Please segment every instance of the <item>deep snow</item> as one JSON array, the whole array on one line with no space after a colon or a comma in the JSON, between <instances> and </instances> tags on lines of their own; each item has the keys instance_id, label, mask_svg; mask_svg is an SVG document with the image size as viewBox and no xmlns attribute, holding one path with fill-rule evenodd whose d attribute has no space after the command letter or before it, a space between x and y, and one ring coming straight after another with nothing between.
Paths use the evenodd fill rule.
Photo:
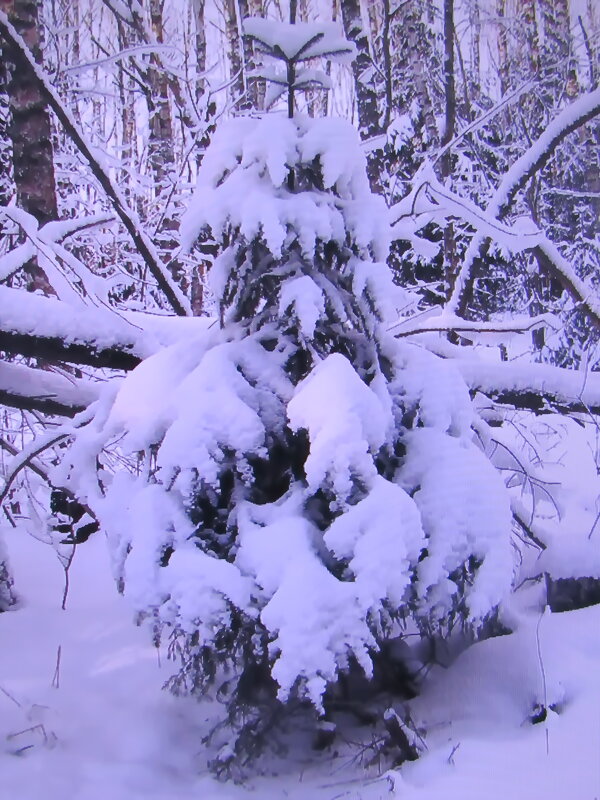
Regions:
<instances>
[{"instance_id":1,"label":"deep snow","mask_svg":"<svg viewBox=\"0 0 600 800\"><path fill-rule=\"evenodd\" d=\"M427 676L421 696L410 704L413 719L428 728L426 754L420 761L381 775L373 768L366 773L357 760L357 749L347 745L335 756L329 753L299 756L279 765L280 775L256 777L241 785L217 783L205 770L202 743L211 709L190 699L173 697L160 688L174 668L153 646L145 629L134 627L128 607L114 590L103 536L97 535L79 548L72 565L66 611L61 610L65 576L52 548L18 529L4 531L20 598L19 607L0 616L0 800L145 800L309 798L319 800L396 797L419 800L539 800L563 800L567 797L596 800L600 791L600 606L561 614L540 613L543 596L539 585L518 591L504 617L518 628L514 634L480 642L463 651L448 668L434 667ZM557 705L559 713L550 712L547 723L532 725L528 718L536 701ZM60 646L59 680L55 674Z\"/></svg>"}]
</instances>

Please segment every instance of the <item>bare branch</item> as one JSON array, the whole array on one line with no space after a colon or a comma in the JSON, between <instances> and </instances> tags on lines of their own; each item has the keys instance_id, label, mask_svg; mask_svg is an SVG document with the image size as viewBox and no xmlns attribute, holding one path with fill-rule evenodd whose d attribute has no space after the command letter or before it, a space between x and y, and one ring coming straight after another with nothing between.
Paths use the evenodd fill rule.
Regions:
<instances>
[{"instance_id":1,"label":"bare branch","mask_svg":"<svg viewBox=\"0 0 600 800\"><path fill-rule=\"evenodd\" d=\"M94 406L90 407L76 416L72 422L44 436L36 438L15 457L6 476L4 488L0 494L0 505L4 502L16 477L23 468L29 465L32 460L41 453L61 441L72 436L78 428L90 421L93 417L95 412Z\"/></svg>"},{"instance_id":2,"label":"bare branch","mask_svg":"<svg viewBox=\"0 0 600 800\"><path fill-rule=\"evenodd\" d=\"M504 177L486 208L486 215L501 220L506 216L517 194L537 172L547 164L557 148L567 136L592 119L600 113L600 88L580 97L564 109L550 124L542 134L515 163ZM492 240L480 234L473 238L466 253L450 299L446 309L455 313L463 312L472 281L472 272L475 261L485 256L489 249Z\"/></svg>"},{"instance_id":3,"label":"bare branch","mask_svg":"<svg viewBox=\"0 0 600 800\"><path fill-rule=\"evenodd\" d=\"M189 303L169 276L165 267L161 262L151 241L142 228L136 213L132 210L116 185L93 153L90 146L44 74L40 69L22 38L10 23L6 14L0 10L0 34L14 47L14 56L17 61L17 68L31 71L33 79L43 97L53 111L66 132L88 164L92 172L105 192L117 214L130 235L140 255L176 314L183 316L191 315Z\"/></svg>"}]
</instances>

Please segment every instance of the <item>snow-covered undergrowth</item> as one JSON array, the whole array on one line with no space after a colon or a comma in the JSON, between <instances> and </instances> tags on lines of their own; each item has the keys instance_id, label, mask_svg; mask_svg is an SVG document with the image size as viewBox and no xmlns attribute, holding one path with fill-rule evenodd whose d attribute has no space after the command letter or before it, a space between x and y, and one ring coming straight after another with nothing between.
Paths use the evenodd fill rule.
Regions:
<instances>
[{"instance_id":1,"label":"snow-covered undergrowth","mask_svg":"<svg viewBox=\"0 0 600 800\"><path fill-rule=\"evenodd\" d=\"M302 749L287 760L262 762L263 775L238 786L219 783L208 775L202 739L208 729L211 705L160 691L173 666L154 650L146 630L131 626L127 605L115 592L102 537L95 537L78 551L71 569L71 585L66 611L61 610L64 575L52 549L18 530L5 531L11 562L20 591L20 606L0 616L0 799L5 800L106 800L184 800L194 798L236 800L249 797L330 800L334 798L476 799L563 800L566 796L592 800L600 796L600 606L559 614L539 613L543 599L538 586L516 592L507 615L516 627L515 633L474 644L446 667L433 667L425 680L421 696L408 704L414 721L427 727L427 750L419 761L379 775L377 763L364 770L369 757L370 731L356 728L356 742L340 741L323 754ZM530 724L536 703L553 707L544 723Z\"/></svg>"}]
</instances>

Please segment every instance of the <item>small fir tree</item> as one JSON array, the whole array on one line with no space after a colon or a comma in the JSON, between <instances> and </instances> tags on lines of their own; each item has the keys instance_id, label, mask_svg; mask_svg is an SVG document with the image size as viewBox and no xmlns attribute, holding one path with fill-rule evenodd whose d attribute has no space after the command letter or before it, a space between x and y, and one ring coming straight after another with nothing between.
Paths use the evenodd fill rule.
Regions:
<instances>
[{"instance_id":1,"label":"small fir tree","mask_svg":"<svg viewBox=\"0 0 600 800\"><path fill-rule=\"evenodd\" d=\"M181 655L181 670L170 684L175 689L203 693L212 686L225 702L233 737L226 740L214 762L218 769L253 754L277 717L298 706L318 719L326 714L342 676L359 671L371 680L377 654L406 630L448 630L457 620L474 625L490 614L510 587L513 567L510 507L503 482L473 441L471 404L466 387L453 367L417 346L393 339L386 331L401 299L386 265L390 235L384 201L370 192L360 140L351 125L336 118L315 119L274 113L259 118L241 117L220 126L203 161L196 194L182 226L188 248L200 237L213 239L220 252L209 275L221 322L210 327L196 319L198 334L147 359L127 377L108 409L102 410L71 449L71 483L95 508L111 540L115 570L126 595L158 631L171 630L173 651ZM285 62L289 98L307 77L291 68L303 58L348 56L349 48L327 25L289 25L251 19L246 28L269 54ZM138 474L117 473L105 493L84 479L101 446L115 436L123 448L144 454Z\"/></svg>"}]
</instances>

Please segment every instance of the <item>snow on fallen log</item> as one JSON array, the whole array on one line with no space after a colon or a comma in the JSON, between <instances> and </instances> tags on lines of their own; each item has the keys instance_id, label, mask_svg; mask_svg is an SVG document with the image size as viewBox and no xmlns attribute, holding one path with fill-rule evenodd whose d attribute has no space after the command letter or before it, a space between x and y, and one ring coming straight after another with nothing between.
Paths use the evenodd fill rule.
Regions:
<instances>
[{"instance_id":1,"label":"snow on fallen log","mask_svg":"<svg viewBox=\"0 0 600 800\"><path fill-rule=\"evenodd\" d=\"M510 404L540 413L562 411L569 413L585 413L600 414L600 373L566 369L547 364L541 364L506 362L485 362L472 359L456 359L455 364L471 391L478 391L498 402Z\"/></svg>"},{"instance_id":2,"label":"snow on fallen log","mask_svg":"<svg viewBox=\"0 0 600 800\"><path fill-rule=\"evenodd\" d=\"M57 373L1 361L0 366L0 403L15 408L40 411L44 413L73 417L98 398L98 384L78 379L65 377Z\"/></svg>"},{"instance_id":3,"label":"snow on fallen log","mask_svg":"<svg viewBox=\"0 0 600 800\"><path fill-rule=\"evenodd\" d=\"M78 307L53 299L2 286L0 290L0 349L30 357L119 369L131 369L156 349L156 340L138 327L122 318L108 308L93 307L82 305Z\"/></svg>"},{"instance_id":4,"label":"snow on fallen log","mask_svg":"<svg viewBox=\"0 0 600 800\"><path fill-rule=\"evenodd\" d=\"M73 305L53 298L48 298L0 285L0 350L29 357L116 369L131 370L144 359L164 346L201 335L216 322L207 317L183 317L125 310L118 311L106 306Z\"/></svg>"}]
</instances>

